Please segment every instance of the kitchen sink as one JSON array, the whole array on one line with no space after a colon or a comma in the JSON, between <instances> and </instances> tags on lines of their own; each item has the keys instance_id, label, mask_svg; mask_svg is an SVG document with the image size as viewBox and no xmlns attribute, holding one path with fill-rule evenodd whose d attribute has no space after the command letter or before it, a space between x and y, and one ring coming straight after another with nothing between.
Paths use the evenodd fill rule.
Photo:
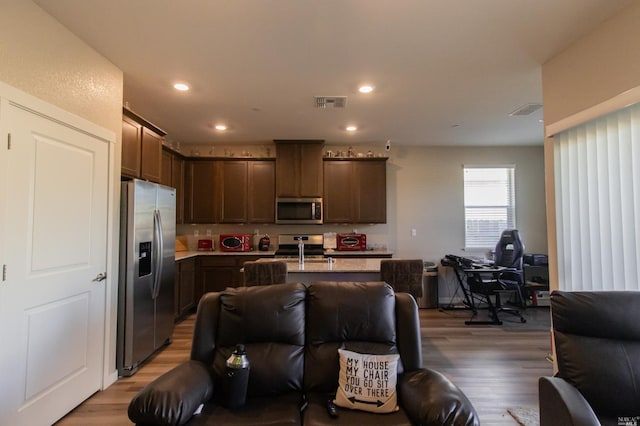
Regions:
<instances>
[{"instance_id":1,"label":"kitchen sink","mask_svg":"<svg viewBox=\"0 0 640 426\"><path fill-rule=\"evenodd\" d=\"M326 263L328 262L326 258L305 258L304 263ZM298 263L298 259L296 258L288 258L286 259L282 259L286 261L284 262L291 263Z\"/></svg>"}]
</instances>

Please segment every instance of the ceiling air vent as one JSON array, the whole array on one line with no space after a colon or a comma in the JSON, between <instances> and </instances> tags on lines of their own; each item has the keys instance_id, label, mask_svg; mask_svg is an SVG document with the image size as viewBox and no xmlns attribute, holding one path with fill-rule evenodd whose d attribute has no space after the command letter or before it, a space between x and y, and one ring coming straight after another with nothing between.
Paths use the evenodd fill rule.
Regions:
<instances>
[{"instance_id":1,"label":"ceiling air vent","mask_svg":"<svg viewBox=\"0 0 640 426\"><path fill-rule=\"evenodd\" d=\"M543 107L542 106L542 104L536 103L528 103L518 108L510 113L509 112L509 116L525 116L529 115Z\"/></svg>"},{"instance_id":2,"label":"ceiling air vent","mask_svg":"<svg viewBox=\"0 0 640 426\"><path fill-rule=\"evenodd\" d=\"M315 108L343 108L346 106L347 96L315 96Z\"/></svg>"}]
</instances>

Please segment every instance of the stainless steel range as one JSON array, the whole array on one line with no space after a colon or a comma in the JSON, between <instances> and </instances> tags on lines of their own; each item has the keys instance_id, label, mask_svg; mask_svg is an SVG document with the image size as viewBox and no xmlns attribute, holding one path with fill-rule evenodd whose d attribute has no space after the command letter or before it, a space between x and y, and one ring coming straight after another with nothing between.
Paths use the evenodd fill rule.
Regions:
<instances>
[{"instance_id":1,"label":"stainless steel range","mask_svg":"<svg viewBox=\"0 0 640 426\"><path fill-rule=\"evenodd\" d=\"M301 237L304 244L304 256L308 258L318 258L324 256L323 241L323 234L282 234L278 236L278 248L275 253L276 258L298 258L298 248L299 240Z\"/></svg>"}]
</instances>

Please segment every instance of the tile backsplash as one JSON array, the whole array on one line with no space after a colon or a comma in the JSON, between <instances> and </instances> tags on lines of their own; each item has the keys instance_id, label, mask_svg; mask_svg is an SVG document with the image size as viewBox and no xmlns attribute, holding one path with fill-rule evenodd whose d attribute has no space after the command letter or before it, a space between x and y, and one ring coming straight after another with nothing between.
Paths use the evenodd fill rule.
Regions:
<instances>
[{"instance_id":1,"label":"tile backsplash","mask_svg":"<svg viewBox=\"0 0 640 426\"><path fill-rule=\"evenodd\" d=\"M294 234L298 233L309 234L322 234L326 232L344 233L357 232L367 234L368 249L393 250L388 245L387 228L386 224L369 225L365 224L333 225L299 225L293 226L266 224L183 224L177 226L177 235L186 245L189 250L197 250L198 240L213 238L217 250L219 245L219 235L233 233L253 235L254 247L257 247L258 239L266 234L271 238L271 250L277 249L277 239L279 234Z\"/></svg>"}]
</instances>

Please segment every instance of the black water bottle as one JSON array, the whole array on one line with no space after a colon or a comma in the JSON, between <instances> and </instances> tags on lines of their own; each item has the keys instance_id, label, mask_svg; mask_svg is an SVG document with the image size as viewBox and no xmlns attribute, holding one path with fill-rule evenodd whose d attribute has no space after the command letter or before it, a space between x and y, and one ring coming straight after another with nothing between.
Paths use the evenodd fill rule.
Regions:
<instances>
[{"instance_id":1,"label":"black water bottle","mask_svg":"<svg viewBox=\"0 0 640 426\"><path fill-rule=\"evenodd\" d=\"M250 364L247 358L244 345L238 344L233 352L226 362L225 380L226 394L226 406L230 409L236 409L242 407L246 401Z\"/></svg>"}]
</instances>

